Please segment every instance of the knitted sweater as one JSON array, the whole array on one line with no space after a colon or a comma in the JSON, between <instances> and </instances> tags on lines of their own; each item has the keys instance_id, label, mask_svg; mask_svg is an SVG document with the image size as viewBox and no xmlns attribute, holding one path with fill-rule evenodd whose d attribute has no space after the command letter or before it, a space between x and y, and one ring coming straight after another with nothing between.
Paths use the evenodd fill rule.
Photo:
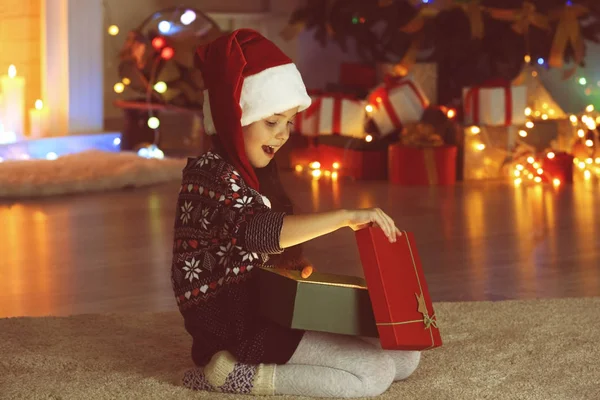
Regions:
<instances>
[{"instance_id":1,"label":"knitted sweater","mask_svg":"<svg viewBox=\"0 0 600 400\"><path fill-rule=\"evenodd\" d=\"M184 318L185 328L193 338L192 357L197 365L204 366L217 351L228 350L240 362L252 364L265 363L283 364L290 360L304 332L283 327L261 317L258 312L259 294L256 276L258 267L268 266L269 255L283 252L278 243L285 213L271 211L269 200L247 185L232 166L215 153L209 152L198 158L189 160L183 171L183 178L177 202L171 280L178 306Z\"/></svg>"}]
</instances>

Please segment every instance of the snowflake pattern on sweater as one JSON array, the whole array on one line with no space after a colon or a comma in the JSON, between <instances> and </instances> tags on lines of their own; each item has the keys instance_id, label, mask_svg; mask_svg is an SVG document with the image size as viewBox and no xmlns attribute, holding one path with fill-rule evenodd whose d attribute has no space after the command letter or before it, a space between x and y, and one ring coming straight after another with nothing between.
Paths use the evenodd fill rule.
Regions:
<instances>
[{"instance_id":1,"label":"snowflake pattern on sweater","mask_svg":"<svg viewBox=\"0 0 600 400\"><path fill-rule=\"evenodd\" d=\"M278 326L260 318L258 311L259 294L254 279L257 268L268 266L269 255L283 252L279 245L279 239L285 213L270 211L270 201L247 185L236 170L216 153L209 152L196 159L190 159L183 171L183 178L177 202L171 280L177 304L184 318L186 328L194 340L192 351L195 362L200 365L208 360L211 355L221 350L228 350L241 362L254 363L267 362L284 363L293 353L303 333Z\"/></svg>"}]
</instances>

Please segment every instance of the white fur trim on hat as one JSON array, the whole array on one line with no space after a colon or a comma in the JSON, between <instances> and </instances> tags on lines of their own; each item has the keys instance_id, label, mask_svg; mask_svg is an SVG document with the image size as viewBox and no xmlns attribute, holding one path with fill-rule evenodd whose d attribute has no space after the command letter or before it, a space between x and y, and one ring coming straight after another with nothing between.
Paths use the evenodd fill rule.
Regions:
<instances>
[{"instance_id":1,"label":"white fur trim on hat","mask_svg":"<svg viewBox=\"0 0 600 400\"><path fill-rule=\"evenodd\" d=\"M271 116L274 114L283 112L295 107L299 107L299 111L303 111L311 105L311 99L308 95L300 73L294 63L289 63L274 67L268 68L254 75L249 76L244 79L240 101L242 112L241 124L244 126Z\"/></svg>"},{"instance_id":2,"label":"white fur trim on hat","mask_svg":"<svg viewBox=\"0 0 600 400\"><path fill-rule=\"evenodd\" d=\"M240 106L242 110L241 125L246 126L252 123L298 106L298 111L302 111L309 107L312 99L308 95L300 73L294 63L289 63L274 67L268 68L254 75L249 76L244 79L240 100ZM207 134L215 134L216 130L212 117L208 92L205 89L203 110L204 118L204 127Z\"/></svg>"}]
</instances>

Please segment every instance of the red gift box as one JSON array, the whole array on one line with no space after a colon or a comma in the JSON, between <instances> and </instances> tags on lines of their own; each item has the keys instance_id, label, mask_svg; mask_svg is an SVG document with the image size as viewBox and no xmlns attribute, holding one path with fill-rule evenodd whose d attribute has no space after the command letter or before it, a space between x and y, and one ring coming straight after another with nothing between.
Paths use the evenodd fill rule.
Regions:
<instances>
[{"instance_id":1,"label":"red gift box","mask_svg":"<svg viewBox=\"0 0 600 400\"><path fill-rule=\"evenodd\" d=\"M345 86L359 88L369 90L375 86L377 82L376 75L376 70L372 66L355 63L342 63L340 66L340 84Z\"/></svg>"},{"instance_id":2,"label":"red gift box","mask_svg":"<svg viewBox=\"0 0 600 400\"><path fill-rule=\"evenodd\" d=\"M405 231L396 243L391 243L380 228L366 228L356 232L356 239L381 343L383 349L394 350L426 350L441 346L442 341L432 303L416 246L413 234Z\"/></svg>"},{"instance_id":3,"label":"red gift box","mask_svg":"<svg viewBox=\"0 0 600 400\"><path fill-rule=\"evenodd\" d=\"M386 179L387 173L387 150L358 150L342 147L319 144L318 149L318 159L323 169L330 170L334 170L333 166L336 163L339 176L344 176L353 178L359 180L382 180Z\"/></svg>"},{"instance_id":4,"label":"red gift box","mask_svg":"<svg viewBox=\"0 0 600 400\"><path fill-rule=\"evenodd\" d=\"M298 165L305 167L311 163L319 159L319 154L318 147L312 144L307 147L291 148L289 156L289 167L294 168Z\"/></svg>"},{"instance_id":5,"label":"red gift box","mask_svg":"<svg viewBox=\"0 0 600 400\"><path fill-rule=\"evenodd\" d=\"M453 185L456 181L456 168L457 146L423 147L411 147L400 144L394 144L389 146L388 151L388 178L391 183L405 185L409 186L414 185Z\"/></svg>"},{"instance_id":6,"label":"red gift box","mask_svg":"<svg viewBox=\"0 0 600 400\"><path fill-rule=\"evenodd\" d=\"M544 172L543 179L552 183L556 178L562 183L573 184L574 156L570 154L562 152L555 152L553 157L549 158L547 155L543 160L541 166Z\"/></svg>"}]
</instances>

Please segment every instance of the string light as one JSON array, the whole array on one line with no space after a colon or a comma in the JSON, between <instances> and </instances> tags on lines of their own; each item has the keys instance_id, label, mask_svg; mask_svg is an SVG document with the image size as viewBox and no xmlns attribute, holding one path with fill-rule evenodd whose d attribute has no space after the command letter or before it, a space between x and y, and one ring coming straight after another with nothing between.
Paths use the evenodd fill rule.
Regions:
<instances>
[{"instance_id":1,"label":"string light","mask_svg":"<svg viewBox=\"0 0 600 400\"><path fill-rule=\"evenodd\" d=\"M472 126L470 129L471 133L475 135L479 134L481 131L481 129L477 126Z\"/></svg>"},{"instance_id":2,"label":"string light","mask_svg":"<svg viewBox=\"0 0 600 400\"><path fill-rule=\"evenodd\" d=\"M587 83L587 81L585 77L581 77L580 79L579 77L579 83L580 85L585 86Z\"/></svg>"},{"instance_id":3,"label":"string light","mask_svg":"<svg viewBox=\"0 0 600 400\"><path fill-rule=\"evenodd\" d=\"M365 110L369 113L373 112L374 109L372 105L368 104L370 105L366 105Z\"/></svg>"},{"instance_id":4,"label":"string light","mask_svg":"<svg viewBox=\"0 0 600 400\"><path fill-rule=\"evenodd\" d=\"M162 21L158 24L158 28L161 33L166 34L171 30L171 23L168 21Z\"/></svg>"},{"instance_id":5,"label":"string light","mask_svg":"<svg viewBox=\"0 0 600 400\"><path fill-rule=\"evenodd\" d=\"M115 84L113 88L116 93L121 93L123 92L125 87L123 83L121 82L119 82Z\"/></svg>"},{"instance_id":6,"label":"string light","mask_svg":"<svg viewBox=\"0 0 600 400\"><path fill-rule=\"evenodd\" d=\"M119 30L118 26L114 25L110 25L108 29L108 31L109 35L114 36L118 35L119 31Z\"/></svg>"},{"instance_id":7,"label":"string light","mask_svg":"<svg viewBox=\"0 0 600 400\"><path fill-rule=\"evenodd\" d=\"M166 43L165 39L159 36L157 36L151 42L153 47L158 50L162 48L166 45Z\"/></svg>"},{"instance_id":8,"label":"string light","mask_svg":"<svg viewBox=\"0 0 600 400\"><path fill-rule=\"evenodd\" d=\"M303 170L303 169L302 165L299 165L299 164L295 166L295 171L298 172L302 172Z\"/></svg>"},{"instance_id":9,"label":"string light","mask_svg":"<svg viewBox=\"0 0 600 400\"><path fill-rule=\"evenodd\" d=\"M547 154L547 158L549 159L553 159L555 158L555 154L554 152L550 152Z\"/></svg>"},{"instance_id":10,"label":"string light","mask_svg":"<svg viewBox=\"0 0 600 400\"><path fill-rule=\"evenodd\" d=\"M523 130L519 130L519 135L524 138L527 137L528 134L527 131Z\"/></svg>"},{"instance_id":11,"label":"string light","mask_svg":"<svg viewBox=\"0 0 600 400\"><path fill-rule=\"evenodd\" d=\"M587 106L586 109L587 112L593 112L594 110L594 105L591 104Z\"/></svg>"},{"instance_id":12,"label":"string light","mask_svg":"<svg viewBox=\"0 0 600 400\"><path fill-rule=\"evenodd\" d=\"M161 52L161 56L164 60L168 60L170 59L174 56L174 52L173 48L169 47L164 47Z\"/></svg>"},{"instance_id":13,"label":"string light","mask_svg":"<svg viewBox=\"0 0 600 400\"><path fill-rule=\"evenodd\" d=\"M191 10L187 10L181 15L180 20L183 25L188 25L195 21L196 19L196 13L193 11Z\"/></svg>"},{"instance_id":14,"label":"string light","mask_svg":"<svg viewBox=\"0 0 600 400\"><path fill-rule=\"evenodd\" d=\"M526 107L528 108L525 108L524 112L526 116L530 116L532 113L532 109L530 107Z\"/></svg>"},{"instance_id":15,"label":"string light","mask_svg":"<svg viewBox=\"0 0 600 400\"><path fill-rule=\"evenodd\" d=\"M368 142L372 142L373 140L373 139L372 135L368 135L365 137L365 141Z\"/></svg>"},{"instance_id":16,"label":"string light","mask_svg":"<svg viewBox=\"0 0 600 400\"><path fill-rule=\"evenodd\" d=\"M147 123L149 128L154 129L156 129L160 126L160 122L158 118L156 117L150 117Z\"/></svg>"},{"instance_id":17,"label":"string light","mask_svg":"<svg viewBox=\"0 0 600 400\"><path fill-rule=\"evenodd\" d=\"M162 94L166 92L167 90L167 86L165 82L161 81L158 81L154 86L154 90L157 92Z\"/></svg>"},{"instance_id":18,"label":"string light","mask_svg":"<svg viewBox=\"0 0 600 400\"><path fill-rule=\"evenodd\" d=\"M534 123L531 121L527 121L525 125L527 128L532 129L534 127Z\"/></svg>"},{"instance_id":19,"label":"string light","mask_svg":"<svg viewBox=\"0 0 600 400\"><path fill-rule=\"evenodd\" d=\"M340 168L340 163L338 162L334 162L332 165L333 169L337 170L338 169Z\"/></svg>"}]
</instances>

